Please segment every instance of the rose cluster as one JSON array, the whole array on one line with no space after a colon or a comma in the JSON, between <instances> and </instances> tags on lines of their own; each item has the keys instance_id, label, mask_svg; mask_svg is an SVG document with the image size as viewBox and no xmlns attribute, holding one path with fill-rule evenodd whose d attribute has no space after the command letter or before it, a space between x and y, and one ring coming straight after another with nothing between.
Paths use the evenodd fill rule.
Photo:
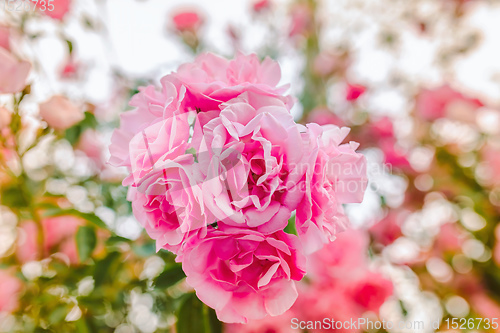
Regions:
<instances>
[{"instance_id":1,"label":"rose cluster","mask_svg":"<svg viewBox=\"0 0 500 333\"><path fill-rule=\"evenodd\" d=\"M277 63L268 58L261 62L256 55L238 55L232 61L212 54L201 54L194 62L181 65L177 71L162 78L160 90L152 86L142 87L129 103L134 109L121 115L121 125L112 136L110 164L128 167L130 174L122 183L129 188L128 198L132 203L134 215L156 242L158 250L164 248L175 253L187 276L187 280L202 301L214 309L221 321L244 323L251 319L280 315L290 308L298 297L295 282L301 280L305 273L305 255L314 252L333 239L336 233L345 229L348 222L341 204L361 202L366 185L366 162L364 156L355 152L359 144L352 142L342 144L350 129L331 125L297 124L290 112L295 99L285 93L288 87L279 85L281 70Z\"/></svg>"}]
</instances>

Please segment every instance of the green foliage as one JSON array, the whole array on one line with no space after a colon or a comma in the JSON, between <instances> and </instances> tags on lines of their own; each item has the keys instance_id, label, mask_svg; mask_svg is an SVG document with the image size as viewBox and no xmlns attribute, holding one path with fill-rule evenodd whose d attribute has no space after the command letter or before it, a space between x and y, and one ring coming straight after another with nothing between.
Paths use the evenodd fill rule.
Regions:
<instances>
[{"instance_id":1,"label":"green foliage","mask_svg":"<svg viewBox=\"0 0 500 333\"><path fill-rule=\"evenodd\" d=\"M195 293L185 294L185 298L180 307L177 316L178 319L176 327L177 333L218 333L222 332L222 324L218 321L214 310L208 307L197 298Z\"/></svg>"},{"instance_id":2,"label":"green foliage","mask_svg":"<svg viewBox=\"0 0 500 333\"><path fill-rule=\"evenodd\" d=\"M97 243L97 239L96 234L94 228L87 226L80 226L76 234L76 241L78 252L79 257L82 262L86 261L91 255L95 248Z\"/></svg>"}]
</instances>

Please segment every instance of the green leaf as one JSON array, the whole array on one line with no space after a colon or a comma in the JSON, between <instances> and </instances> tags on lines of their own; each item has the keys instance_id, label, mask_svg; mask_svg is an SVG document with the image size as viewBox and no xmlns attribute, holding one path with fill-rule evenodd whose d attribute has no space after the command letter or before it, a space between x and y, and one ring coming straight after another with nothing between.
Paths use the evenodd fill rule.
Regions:
<instances>
[{"instance_id":1,"label":"green leaf","mask_svg":"<svg viewBox=\"0 0 500 333\"><path fill-rule=\"evenodd\" d=\"M85 226L81 226L78 230L76 234L76 241L78 253L79 257L82 262L86 261L91 255L96 246L97 242L97 238L93 227Z\"/></svg>"},{"instance_id":2,"label":"green leaf","mask_svg":"<svg viewBox=\"0 0 500 333\"><path fill-rule=\"evenodd\" d=\"M0 201L2 205L13 208L21 208L28 207L29 203L26 197L24 196L22 191L16 186L4 188L0 194Z\"/></svg>"},{"instance_id":3,"label":"green leaf","mask_svg":"<svg viewBox=\"0 0 500 333\"><path fill-rule=\"evenodd\" d=\"M121 253L116 251L112 251L102 260L97 262L96 265L94 277L96 287L97 286L102 285L106 281L108 281L112 279L110 272L115 272L119 270L119 260L121 257Z\"/></svg>"},{"instance_id":4,"label":"green leaf","mask_svg":"<svg viewBox=\"0 0 500 333\"><path fill-rule=\"evenodd\" d=\"M147 242L147 243L139 245L135 244L132 245L132 249L136 255L147 258L155 254L156 254L156 246L154 242Z\"/></svg>"},{"instance_id":5,"label":"green leaf","mask_svg":"<svg viewBox=\"0 0 500 333\"><path fill-rule=\"evenodd\" d=\"M156 288L160 289L164 289L174 285L186 277L186 276L180 264L174 264L167 267L154 281Z\"/></svg>"},{"instance_id":6,"label":"green leaf","mask_svg":"<svg viewBox=\"0 0 500 333\"><path fill-rule=\"evenodd\" d=\"M222 333L222 324L217 319L214 310L208 307L200 301L194 293L192 293L187 295L183 303L181 304L178 312L176 329L177 333Z\"/></svg>"},{"instance_id":7,"label":"green leaf","mask_svg":"<svg viewBox=\"0 0 500 333\"><path fill-rule=\"evenodd\" d=\"M80 217L88 221L101 228L107 229L107 227L105 223L98 217L94 214L90 213L83 213L75 209L68 209L52 208L46 210L43 215L46 217L54 217L59 216L70 215Z\"/></svg>"},{"instance_id":8,"label":"green leaf","mask_svg":"<svg viewBox=\"0 0 500 333\"><path fill-rule=\"evenodd\" d=\"M287 225L284 230L285 232L290 234L297 235L297 233L295 221L295 213L289 220Z\"/></svg>"}]
</instances>

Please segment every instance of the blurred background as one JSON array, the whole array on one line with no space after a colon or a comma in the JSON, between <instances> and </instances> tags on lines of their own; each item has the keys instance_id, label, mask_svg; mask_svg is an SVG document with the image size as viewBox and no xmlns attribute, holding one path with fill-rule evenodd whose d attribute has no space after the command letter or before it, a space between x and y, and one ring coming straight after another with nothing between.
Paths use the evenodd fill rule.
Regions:
<instances>
[{"instance_id":1,"label":"blurred background","mask_svg":"<svg viewBox=\"0 0 500 333\"><path fill-rule=\"evenodd\" d=\"M301 321L361 319L393 321L395 328L362 327L337 330L347 332L471 332L500 331L500 161L500 1L474 0L232 0L192 1L170 0L46 0L55 10L34 9L30 1L1 1L0 17L0 332L249 332L324 332L318 328L293 329L293 317ZM202 52L212 52L232 58L238 51L272 57L282 65L282 84L291 84L290 93L299 99L292 111L297 121L351 127L350 140L357 141L368 160L370 183L363 202L345 207L354 229L339 235L336 241L309 258L308 274L300 284L298 301L285 315L243 325L223 325L193 294L172 254L157 250L133 216L121 183L126 171L107 165L109 138L128 102L139 86L158 83L159 79ZM21 77L19 85L4 78Z\"/></svg>"}]
</instances>

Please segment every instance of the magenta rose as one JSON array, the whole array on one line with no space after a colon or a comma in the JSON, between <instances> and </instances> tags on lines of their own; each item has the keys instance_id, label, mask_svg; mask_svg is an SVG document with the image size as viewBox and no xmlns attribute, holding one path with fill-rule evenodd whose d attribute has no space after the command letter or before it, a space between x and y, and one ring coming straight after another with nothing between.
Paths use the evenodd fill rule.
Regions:
<instances>
[{"instance_id":1,"label":"magenta rose","mask_svg":"<svg viewBox=\"0 0 500 333\"><path fill-rule=\"evenodd\" d=\"M207 235L204 239L195 242L182 258L183 269L187 276L187 281L196 291L198 297L206 304L215 309L218 317L221 321L232 323L245 323L250 319L263 319L266 315L275 316L282 314L292 306L298 296L294 280L299 282L305 273L305 258L300 252L300 244L295 236L287 234L282 231L267 235L248 229L228 227L221 225L218 229L210 228Z\"/></svg>"},{"instance_id":2,"label":"magenta rose","mask_svg":"<svg viewBox=\"0 0 500 333\"><path fill-rule=\"evenodd\" d=\"M345 230L348 224L348 220L344 213L342 204L349 203L358 203L362 201L367 184L366 167L366 158L355 151L359 144L353 142L341 144L349 132L348 128L340 128L333 125L320 126L316 124L307 124L307 132L303 134L309 154L307 171L304 183L305 194L296 211L296 225L298 234L301 239L306 253L311 253L321 248L324 244L334 240L337 233Z\"/></svg>"}]
</instances>

